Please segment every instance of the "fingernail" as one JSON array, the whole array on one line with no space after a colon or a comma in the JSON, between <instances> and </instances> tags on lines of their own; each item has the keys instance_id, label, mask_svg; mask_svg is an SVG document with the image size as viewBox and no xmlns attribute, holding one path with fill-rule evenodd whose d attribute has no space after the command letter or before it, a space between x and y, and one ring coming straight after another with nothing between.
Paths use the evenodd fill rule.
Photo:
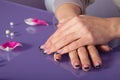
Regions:
<instances>
[{"instance_id":1,"label":"fingernail","mask_svg":"<svg viewBox=\"0 0 120 80\"><path fill-rule=\"evenodd\" d=\"M84 69L88 70L90 68L88 67L84 67Z\"/></svg>"},{"instance_id":2,"label":"fingernail","mask_svg":"<svg viewBox=\"0 0 120 80\"><path fill-rule=\"evenodd\" d=\"M39 48L41 50L43 50L40 45Z\"/></svg>"},{"instance_id":3,"label":"fingernail","mask_svg":"<svg viewBox=\"0 0 120 80\"><path fill-rule=\"evenodd\" d=\"M40 49L44 49L45 47L45 45L41 45L40 48Z\"/></svg>"},{"instance_id":4,"label":"fingernail","mask_svg":"<svg viewBox=\"0 0 120 80\"><path fill-rule=\"evenodd\" d=\"M57 62L61 61L59 60L61 59L56 59Z\"/></svg>"},{"instance_id":5,"label":"fingernail","mask_svg":"<svg viewBox=\"0 0 120 80\"><path fill-rule=\"evenodd\" d=\"M45 54L43 49L40 49L41 52Z\"/></svg>"},{"instance_id":6,"label":"fingernail","mask_svg":"<svg viewBox=\"0 0 120 80\"><path fill-rule=\"evenodd\" d=\"M47 50L43 50L45 51L43 52L47 54L49 52Z\"/></svg>"},{"instance_id":7,"label":"fingernail","mask_svg":"<svg viewBox=\"0 0 120 80\"><path fill-rule=\"evenodd\" d=\"M97 69L101 68L101 64L97 63L95 65L96 70Z\"/></svg>"},{"instance_id":8,"label":"fingernail","mask_svg":"<svg viewBox=\"0 0 120 80\"><path fill-rule=\"evenodd\" d=\"M40 48L42 46L39 46L39 49L41 52L45 54L43 49Z\"/></svg>"},{"instance_id":9,"label":"fingernail","mask_svg":"<svg viewBox=\"0 0 120 80\"><path fill-rule=\"evenodd\" d=\"M75 65L75 67L80 67L80 65Z\"/></svg>"},{"instance_id":10,"label":"fingernail","mask_svg":"<svg viewBox=\"0 0 120 80\"><path fill-rule=\"evenodd\" d=\"M79 63L75 63L75 69L79 69L80 68L80 64Z\"/></svg>"},{"instance_id":11,"label":"fingernail","mask_svg":"<svg viewBox=\"0 0 120 80\"><path fill-rule=\"evenodd\" d=\"M83 67L84 71L89 71L90 69L89 65L84 65Z\"/></svg>"}]
</instances>

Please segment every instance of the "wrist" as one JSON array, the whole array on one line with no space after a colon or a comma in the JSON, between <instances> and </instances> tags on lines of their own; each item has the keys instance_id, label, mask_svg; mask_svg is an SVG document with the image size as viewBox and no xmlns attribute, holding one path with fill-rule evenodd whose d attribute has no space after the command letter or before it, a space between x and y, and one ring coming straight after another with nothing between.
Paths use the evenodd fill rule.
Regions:
<instances>
[{"instance_id":1,"label":"wrist","mask_svg":"<svg viewBox=\"0 0 120 80\"><path fill-rule=\"evenodd\" d=\"M77 6L73 4L65 4L61 5L56 11L55 14L60 24L61 23L62 23L72 18L81 14L81 10L80 7Z\"/></svg>"},{"instance_id":2,"label":"wrist","mask_svg":"<svg viewBox=\"0 0 120 80\"><path fill-rule=\"evenodd\" d=\"M60 23L63 23L71 19L76 16L79 16L75 14L72 14L68 16L64 16L60 18L58 18L58 22Z\"/></svg>"}]
</instances>

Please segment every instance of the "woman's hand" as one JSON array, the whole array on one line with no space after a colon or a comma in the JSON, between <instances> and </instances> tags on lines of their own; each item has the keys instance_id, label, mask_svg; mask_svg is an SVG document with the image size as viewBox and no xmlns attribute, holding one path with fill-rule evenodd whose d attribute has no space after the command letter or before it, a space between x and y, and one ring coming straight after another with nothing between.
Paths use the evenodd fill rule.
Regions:
<instances>
[{"instance_id":1,"label":"woman's hand","mask_svg":"<svg viewBox=\"0 0 120 80\"><path fill-rule=\"evenodd\" d=\"M111 27L111 21L107 19L103 18L94 17L83 15L82 16L78 16L73 18L62 25L62 27L61 27L48 39L46 43L42 46L47 53L50 54L53 52L59 52L57 53L63 54L69 52L78 48L82 46L94 44L105 44L111 40L113 39L114 33L113 34L114 29L112 25Z\"/></svg>"},{"instance_id":2,"label":"woman's hand","mask_svg":"<svg viewBox=\"0 0 120 80\"><path fill-rule=\"evenodd\" d=\"M70 60L71 63L74 69L78 69L82 68L83 71L89 71L90 70L92 65L96 68L98 69L101 68L102 62L102 61L98 52L95 46L91 45L85 47L81 47L68 53ZM54 56L54 61L58 62L62 59L62 55L60 54L55 53ZM105 45L102 45L98 47L100 48L100 49L107 52L111 50L109 46Z\"/></svg>"},{"instance_id":3,"label":"woman's hand","mask_svg":"<svg viewBox=\"0 0 120 80\"><path fill-rule=\"evenodd\" d=\"M68 54L70 59L71 65L72 65L74 69L78 69L82 68L83 71L89 71L90 70L92 65L96 68L100 68L102 64L102 61L96 48L94 45L88 45L90 46L82 47L81 47L75 50L69 52L69 54ZM106 52L110 51L111 50L109 46L107 45L102 45L98 46L100 49ZM58 62L59 61L62 59L62 54L59 54L55 53L54 56L54 61ZM58 28L62 27L62 24L60 24L57 26ZM91 64L90 57L92 61L92 62ZM65 20L61 20L64 22L65 22Z\"/></svg>"}]
</instances>

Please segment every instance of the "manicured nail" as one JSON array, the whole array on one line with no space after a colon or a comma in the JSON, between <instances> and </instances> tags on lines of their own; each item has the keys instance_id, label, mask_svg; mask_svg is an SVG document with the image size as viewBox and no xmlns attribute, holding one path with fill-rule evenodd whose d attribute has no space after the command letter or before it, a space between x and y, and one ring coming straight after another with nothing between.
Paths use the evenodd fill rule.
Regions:
<instances>
[{"instance_id":1,"label":"manicured nail","mask_svg":"<svg viewBox=\"0 0 120 80\"><path fill-rule=\"evenodd\" d=\"M83 68L84 71L89 71L90 69L89 65L84 65Z\"/></svg>"},{"instance_id":2,"label":"manicured nail","mask_svg":"<svg viewBox=\"0 0 120 80\"><path fill-rule=\"evenodd\" d=\"M45 54L43 49L40 48L42 46L39 46L39 48L41 52Z\"/></svg>"},{"instance_id":3,"label":"manicured nail","mask_svg":"<svg viewBox=\"0 0 120 80\"><path fill-rule=\"evenodd\" d=\"M101 68L101 64L97 63L95 65L96 70L97 69Z\"/></svg>"},{"instance_id":4,"label":"manicured nail","mask_svg":"<svg viewBox=\"0 0 120 80\"><path fill-rule=\"evenodd\" d=\"M47 54L49 52L47 50L43 50L45 51L43 52Z\"/></svg>"},{"instance_id":5,"label":"manicured nail","mask_svg":"<svg viewBox=\"0 0 120 80\"><path fill-rule=\"evenodd\" d=\"M88 67L84 67L85 70L88 70L90 68Z\"/></svg>"},{"instance_id":6,"label":"manicured nail","mask_svg":"<svg viewBox=\"0 0 120 80\"><path fill-rule=\"evenodd\" d=\"M44 49L45 47L45 45L41 45L40 48L40 49Z\"/></svg>"},{"instance_id":7,"label":"manicured nail","mask_svg":"<svg viewBox=\"0 0 120 80\"><path fill-rule=\"evenodd\" d=\"M79 69L80 68L80 64L79 63L75 63L75 69Z\"/></svg>"},{"instance_id":8,"label":"manicured nail","mask_svg":"<svg viewBox=\"0 0 120 80\"><path fill-rule=\"evenodd\" d=\"M80 65L75 65L75 67L80 67Z\"/></svg>"},{"instance_id":9,"label":"manicured nail","mask_svg":"<svg viewBox=\"0 0 120 80\"><path fill-rule=\"evenodd\" d=\"M40 45L39 48L41 50L43 50Z\"/></svg>"},{"instance_id":10,"label":"manicured nail","mask_svg":"<svg viewBox=\"0 0 120 80\"><path fill-rule=\"evenodd\" d=\"M60 62L60 59L56 59L57 62Z\"/></svg>"}]
</instances>

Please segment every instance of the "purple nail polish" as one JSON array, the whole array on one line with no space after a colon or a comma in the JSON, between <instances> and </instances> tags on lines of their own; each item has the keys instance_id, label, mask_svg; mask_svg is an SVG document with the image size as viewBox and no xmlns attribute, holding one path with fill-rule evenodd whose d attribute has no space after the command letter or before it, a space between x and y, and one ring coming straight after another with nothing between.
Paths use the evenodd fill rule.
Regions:
<instances>
[{"instance_id":1,"label":"purple nail polish","mask_svg":"<svg viewBox=\"0 0 120 80\"><path fill-rule=\"evenodd\" d=\"M39 46L39 48L41 52L45 54L43 49L40 48L42 46Z\"/></svg>"},{"instance_id":2,"label":"purple nail polish","mask_svg":"<svg viewBox=\"0 0 120 80\"><path fill-rule=\"evenodd\" d=\"M89 71L90 69L89 65L84 65L83 68L84 71Z\"/></svg>"},{"instance_id":3,"label":"purple nail polish","mask_svg":"<svg viewBox=\"0 0 120 80\"><path fill-rule=\"evenodd\" d=\"M89 70L89 67L84 67L85 70Z\"/></svg>"},{"instance_id":4,"label":"purple nail polish","mask_svg":"<svg viewBox=\"0 0 120 80\"><path fill-rule=\"evenodd\" d=\"M80 68L80 64L76 62L74 65L75 69L79 69Z\"/></svg>"},{"instance_id":5,"label":"purple nail polish","mask_svg":"<svg viewBox=\"0 0 120 80\"><path fill-rule=\"evenodd\" d=\"M97 69L100 69L101 68L101 64L97 62L95 65L96 70Z\"/></svg>"},{"instance_id":6,"label":"purple nail polish","mask_svg":"<svg viewBox=\"0 0 120 80\"><path fill-rule=\"evenodd\" d=\"M80 67L80 65L75 65L75 67Z\"/></svg>"},{"instance_id":7,"label":"purple nail polish","mask_svg":"<svg viewBox=\"0 0 120 80\"><path fill-rule=\"evenodd\" d=\"M57 59L55 60L59 62L60 60L61 59Z\"/></svg>"}]
</instances>

